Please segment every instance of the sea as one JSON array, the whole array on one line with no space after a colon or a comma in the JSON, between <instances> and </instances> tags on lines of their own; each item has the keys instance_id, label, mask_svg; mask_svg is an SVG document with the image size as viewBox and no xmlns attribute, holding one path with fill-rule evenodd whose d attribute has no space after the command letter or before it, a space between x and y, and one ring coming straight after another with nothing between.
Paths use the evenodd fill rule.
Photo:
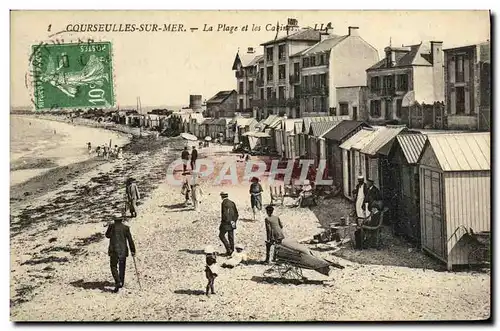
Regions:
<instances>
[{"instance_id":1,"label":"sea","mask_svg":"<svg viewBox=\"0 0 500 331\"><path fill-rule=\"evenodd\" d=\"M10 163L11 185L23 182L53 168L87 160L96 154L89 155L86 143L90 142L94 150L97 145L109 144L122 146L129 141L129 136L104 129L92 128L20 115L10 115Z\"/></svg>"}]
</instances>

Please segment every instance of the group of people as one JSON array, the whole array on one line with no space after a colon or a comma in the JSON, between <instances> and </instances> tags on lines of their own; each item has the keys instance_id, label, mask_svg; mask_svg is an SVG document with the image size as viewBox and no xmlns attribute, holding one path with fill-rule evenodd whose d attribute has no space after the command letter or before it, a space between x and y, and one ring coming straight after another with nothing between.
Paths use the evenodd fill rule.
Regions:
<instances>
[{"instance_id":1,"label":"group of people","mask_svg":"<svg viewBox=\"0 0 500 331\"><path fill-rule=\"evenodd\" d=\"M198 151L197 151L195 146L192 146L192 150L190 154L187 146L185 146L184 149L181 154L181 158L183 162L183 171L184 175L187 171L187 167L189 163L190 164L191 170L194 171L196 167L196 162L198 158Z\"/></svg>"},{"instance_id":2,"label":"group of people","mask_svg":"<svg viewBox=\"0 0 500 331\"><path fill-rule=\"evenodd\" d=\"M98 146L96 147L95 152L98 157L102 157L105 159L109 159L110 157L114 157L117 159L123 159L123 148L116 145L112 148L106 144L102 144L104 145ZM89 155L93 154L92 153L92 146L90 142L87 142L87 147Z\"/></svg>"}]
</instances>

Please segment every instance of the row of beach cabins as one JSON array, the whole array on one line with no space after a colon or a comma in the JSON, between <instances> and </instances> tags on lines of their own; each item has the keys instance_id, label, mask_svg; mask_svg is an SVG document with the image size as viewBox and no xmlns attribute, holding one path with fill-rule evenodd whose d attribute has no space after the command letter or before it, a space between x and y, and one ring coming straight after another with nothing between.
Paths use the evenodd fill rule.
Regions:
<instances>
[{"instance_id":1,"label":"row of beach cabins","mask_svg":"<svg viewBox=\"0 0 500 331\"><path fill-rule=\"evenodd\" d=\"M409 129L403 125L375 126L341 116L306 117L299 119L289 119L272 114L258 123L255 119L237 115L233 118L204 118L201 113L174 112L170 116L133 114L115 120L123 124L168 130L174 127L181 132L188 132L202 139L207 136L214 138L222 137L225 142L240 143L252 150L265 147L280 159L312 159L317 166L322 159L326 162L328 176L341 186L344 197L352 201L358 175L373 180L382 193L384 200L390 211L390 219L395 232L418 244L427 252L445 263L450 271L454 265L470 265L480 261L471 261L471 251L476 249L472 234L490 231L491 200L490 133L427 130L423 129Z\"/></svg>"}]
</instances>

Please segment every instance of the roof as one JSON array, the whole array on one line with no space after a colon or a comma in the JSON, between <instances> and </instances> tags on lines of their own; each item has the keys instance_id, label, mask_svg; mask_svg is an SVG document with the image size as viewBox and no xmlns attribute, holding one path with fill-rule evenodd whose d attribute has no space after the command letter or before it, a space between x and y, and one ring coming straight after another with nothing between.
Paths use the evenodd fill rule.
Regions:
<instances>
[{"instance_id":1,"label":"roof","mask_svg":"<svg viewBox=\"0 0 500 331\"><path fill-rule=\"evenodd\" d=\"M309 133L311 123L316 122L324 122L339 121L347 119L349 119L349 116L319 116L315 117L307 117L303 118L303 132Z\"/></svg>"},{"instance_id":2,"label":"roof","mask_svg":"<svg viewBox=\"0 0 500 331\"><path fill-rule=\"evenodd\" d=\"M284 119L285 132L291 132L295 130L295 126L298 124L302 125L302 119L286 119L285 121Z\"/></svg>"},{"instance_id":3,"label":"roof","mask_svg":"<svg viewBox=\"0 0 500 331\"><path fill-rule=\"evenodd\" d=\"M390 68L400 67L404 67L416 65L421 66L433 66L430 57L430 47L428 43L425 43L421 43L417 45L413 45L405 48L408 50L403 50L396 48L392 51L396 51L396 58L395 56L396 63ZM384 69L388 69L387 64L385 56L384 58L375 64L371 67L366 70L368 71L373 70Z\"/></svg>"},{"instance_id":4,"label":"roof","mask_svg":"<svg viewBox=\"0 0 500 331\"><path fill-rule=\"evenodd\" d=\"M328 51L335 47L337 45L342 41L349 37L348 35L341 36L337 35L333 35L329 38L319 42L313 46L307 49L302 55L306 55L318 53Z\"/></svg>"},{"instance_id":5,"label":"roof","mask_svg":"<svg viewBox=\"0 0 500 331\"><path fill-rule=\"evenodd\" d=\"M220 91L214 96L205 103L210 104L218 104L223 103L226 99L230 97L233 92L236 93L236 91L234 90L229 90L227 91Z\"/></svg>"},{"instance_id":6,"label":"roof","mask_svg":"<svg viewBox=\"0 0 500 331\"><path fill-rule=\"evenodd\" d=\"M320 32L321 31L310 28L305 28L289 35L273 40L262 43L261 46L264 46L277 43L282 42L289 40L302 41L319 41L320 39Z\"/></svg>"},{"instance_id":7,"label":"roof","mask_svg":"<svg viewBox=\"0 0 500 331\"><path fill-rule=\"evenodd\" d=\"M203 118L204 120L203 114L199 113L194 113L190 114L190 119L193 119L197 121L195 122L201 123L203 122Z\"/></svg>"},{"instance_id":8,"label":"roof","mask_svg":"<svg viewBox=\"0 0 500 331\"><path fill-rule=\"evenodd\" d=\"M341 141L352 132L361 126L368 126L367 124L361 121L347 120L342 120L339 124L332 128L326 133L324 134L324 138L335 141Z\"/></svg>"},{"instance_id":9,"label":"roof","mask_svg":"<svg viewBox=\"0 0 500 331\"><path fill-rule=\"evenodd\" d=\"M396 139L397 142L400 146L404 156L408 164L417 164L420 156L423 150L427 137L425 134L402 134L397 136Z\"/></svg>"},{"instance_id":10,"label":"roof","mask_svg":"<svg viewBox=\"0 0 500 331\"><path fill-rule=\"evenodd\" d=\"M277 116L269 125L268 127L271 128L275 129L278 128L281 124L281 123L284 119L283 117Z\"/></svg>"},{"instance_id":11,"label":"roof","mask_svg":"<svg viewBox=\"0 0 500 331\"><path fill-rule=\"evenodd\" d=\"M241 54L238 52L235 57L235 59L233 63L232 70L236 70L238 62L240 62L242 66L243 67L247 67L256 65L263 57L263 55L256 55L252 53L243 53Z\"/></svg>"},{"instance_id":12,"label":"roof","mask_svg":"<svg viewBox=\"0 0 500 331\"><path fill-rule=\"evenodd\" d=\"M443 171L484 171L490 170L490 133L461 133L457 134L442 134L428 135L428 140L424 149L431 146Z\"/></svg>"},{"instance_id":13,"label":"roof","mask_svg":"<svg viewBox=\"0 0 500 331\"><path fill-rule=\"evenodd\" d=\"M269 115L267 118L260 122L259 123L259 124L262 123L262 125L266 126L266 127L272 124L279 116L277 115Z\"/></svg>"},{"instance_id":14,"label":"roof","mask_svg":"<svg viewBox=\"0 0 500 331\"><path fill-rule=\"evenodd\" d=\"M315 122L311 123L310 127L309 134L315 137L320 137L341 122L339 121L331 121L325 122L321 121L319 122Z\"/></svg>"},{"instance_id":15,"label":"roof","mask_svg":"<svg viewBox=\"0 0 500 331\"><path fill-rule=\"evenodd\" d=\"M402 131L406 129L406 126L387 126L381 128L373 138L370 142L363 147L360 152L364 154L371 155L375 155L378 153L385 155L388 155L393 142L395 137Z\"/></svg>"},{"instance_id":16,"label":"roof","mask_svg":"<svg viewBox=\"0 0 500 331\"><path fill-rule=\"evenodd\" d=\"M355 146L358 143L368 137L372 136L377 131L379 127L375 127L371 128L364 128L359 131L340 145L340 148L349 150Z\"/></svg>"},{"instance_id":17,"label":"roof","mask_svg":"<svg viewBox=\"0 0 500 331\"><path fill-rule=\"evenodd\" d=\"M242 136L248 136L252 137L261 138L270 137L269 133L266 132L250 131L242 134Z\"/></svg>"},{"instance_id":18,"label":"roof","mask_svg":"<svg viewBox=\"0 0 500 331\"><path fill-rule=\"evenodd\" d=\"M253 118L236 117L236 118L231 121L232 122L236 124L238 126L248 126L252 124L253 123L257 123L257 121Z\"/></svg>"},{"instance_id":19,"label":"roof","mask_svg":"<svg viewBox=\"0 0 500 331\"><path fill-rule=\"evenodd\" d=\"M263 59L263 55L258 55L254 57L247 66L253 66L257 65L260 61L261 60Z\"/></svg>"}]
</instances>

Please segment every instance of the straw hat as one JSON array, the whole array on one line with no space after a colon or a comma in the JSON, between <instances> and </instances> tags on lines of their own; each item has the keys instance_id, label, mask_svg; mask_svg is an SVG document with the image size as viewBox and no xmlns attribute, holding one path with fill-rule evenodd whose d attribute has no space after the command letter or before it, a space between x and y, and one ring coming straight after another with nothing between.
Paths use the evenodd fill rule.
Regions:
<instances>
[{"instance_id":1,"label":"straw hat","mask_svg":"<svg viewBox=\"0 0 500 331\"><path fill-rule=\"evenodd\" d=\"M220 196L224 198L224 197L228 197L228 193L223 191L223 192L220 193Z\"/></svg>"}]
</instances>

